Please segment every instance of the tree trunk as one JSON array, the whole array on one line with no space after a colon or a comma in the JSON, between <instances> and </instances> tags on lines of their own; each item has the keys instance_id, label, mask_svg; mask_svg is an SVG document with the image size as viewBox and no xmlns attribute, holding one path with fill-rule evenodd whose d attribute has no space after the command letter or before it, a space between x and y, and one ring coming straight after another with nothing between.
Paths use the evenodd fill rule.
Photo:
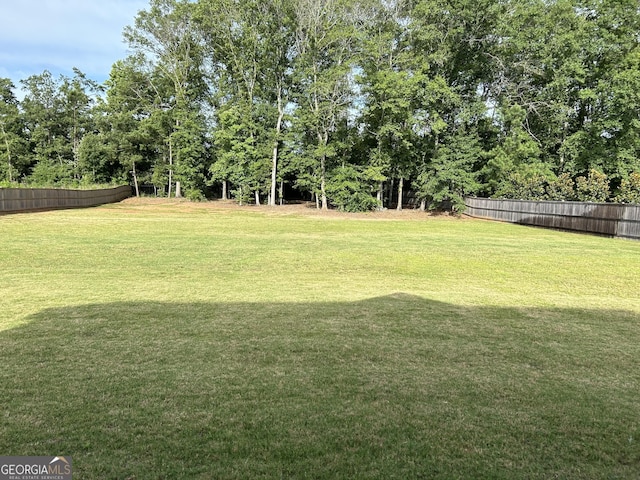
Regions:
<instances>
[{"instance_id":1,"label":"tree trunk","mask_svg":"<svg viewBox=\"0 0 640 480\"><path fill-rule=\"evenodd\" d=\"M328 203L326 193L326 189L325 168L325 164L324 155L323 157L321 167L321 196L322 210L328 210Z\"/></svg>"},{"instance_id":2,"label":"tree trunk","mask_svg":"<svg viewBox=\"0 0 640 480\"><path fill-rule=\"evenodd\" d=\"M321 194L321 198L322 210L328 210L328 203L326 194L325 189L325 181L324 176L321 183L321 189L322 193Z\"/></svg>"},{"instance_id":3,"label":"tree trunk","mask_svg":"<svg viewBox=\"0 0 640 480\"><path fill-rule=\"evenodd\" d=\"M380 210L384 208L384 193L383 195L384 187L384 182L380 182L378 191L377 192L377 199L379 206Z\"/></svg>"},{"instance_id":4,"label":"tree trunk","mask_svg":"<svg viewBox=\"0 0 640 480\"><path fill-rule=\"evenodd\" d=\"M169 179L168 194L168 198L171 198L172 187L172 183L173 179L172 180L173 172L173 158L172 141L170 136L169 139Z\"/></svg>"},{"instance_id":5,"label":"tree trunk","mask_svg":"<svg viewBox=\"0 0 640 480\"><path fill-rule=\"evenodd\" d=\"M278 112L278 116L275 129L276 135L274 143L272 162L271 183L269 205L274 206L276 205L276 193L277 171L279 145L280 137L284 115L284 109L282 103L282 95L280 89L278 89L278 96L277 100Z\"/></svg>"},{"instance_id":6,"label":"tree trunk","mask_svg":"<svg viewBox=\"0 0 640 480\"><path fill-rule=\"evenodd\" d=\"M422 199L420 205L420 211L426 211L426 200L424 199Z\"/></svg>"},{"instance_id":7,"label":"tree trunk","mask_svg":"<svg viewBox=\"0 0 640 480\"><path fill-rule=\"evenodd\" d=\"M227 184L227 180L223 180L222 185L222 198L223 200L227 200L228 196L227 189L228 189Z\"/></svg>"},{"instance_id":8,"label":"tree trunk","mask_svg":"<svg viewBox=\"0 0 640 480\"><path fill-rule=\"evenodd\" d=\"M78 162L79 147L78 130L77 115L77 111L75 107L73 110L73 130L72 149L74 166L74 170L76 171L75 175L78 180L79 178L79 173L77 173L77 168L79 161Z\"/></svg>"},{"instance_id":9,"label":"tree trunk","mask_svg":"<svg viewBox=\"0 0 640 480\"><path fill-rule=\"evenodd\" d=\"M169 192L168 197L171 197L172 184L173 170L173 163L174 165L173 156L173 152L172 137L173 133L177 132L180 127L180 120L176 118L176 124L175 128L172 133L169 137L169 148L170 152L169 159L170 166L169 173ZM178 148L177 156L179 162L179 150Z\"/></svg>"},{"instance_id":10,"label":"tree trunk","mask_svg":"<svg viewBox=\"0 0 640 480\"><path fill-rule=\"evenodd\" d=\"M132 171L135 189L137 199L140 195L139 193L139 189L137 177L135 161L134 161L132 165Z\"/></svg>"},{"instance_id":11,"label":"tree trunk","mask_svg":"<svg viewBox=\"0 0 640 480\"><path fill-rule=\"evenodd\" d=\"M401 211L403 207L403 194L404 178L400 176L398 187L398 198L397 211Z\"/></svg>"},{"instance_id":12,"label":"tree trunk","mask_svg":"<svg viewBox=\"0 0 640 480\"><path fill-rule=\"evenodd\" d=\"M280 183L279 202L282 207L284 200L284 181L281 181Z\"/></svg>"},{"instance_id":13,"label":"tree trunk","mask_svg":"<svg viewBox=\"0 0 640 480\"><path fill-rule=\"evenodd\" d=\"M328 203L326 193L326 155L324 152L321 157L320 173L321 175L321 192L322 210L328 210ZM328 143L328 132L325 131L323 135L319 133L318 134L319 143L325 150Z\"/></svg>"},{"instance_id":14,"label":"tree trunk","mask_svg":"<svg viewBox=\"0 0 640 480\"><path fill-rule=\"evenodd\" d=\"M12 171L11 151L10 146L5 129L4 128L4 124L0 125L2 128L2 133L4 137L5 141L6 148L8 160L8 166L9 182L13 182Z\"/></svg>"},{"instance_id":15,"label":"tree trunk","mask_svg":"<svg viewBox=\"0 0 640 480\"><path fill-rule=\"evenodd\" d=\"M260 195L258 190L256 190L255 193L255 204L257 205L261 205L260 200Z\"/></svg>"}]
</instances>

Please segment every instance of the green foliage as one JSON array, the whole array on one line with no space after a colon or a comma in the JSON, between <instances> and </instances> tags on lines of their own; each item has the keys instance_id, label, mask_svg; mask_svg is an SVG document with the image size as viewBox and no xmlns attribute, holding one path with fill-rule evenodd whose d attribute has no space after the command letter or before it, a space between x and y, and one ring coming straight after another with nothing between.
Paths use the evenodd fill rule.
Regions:
<instances>
[{"instance_id":1,"label":"green foliage","mask_svg":"<svg viewBox=\"0 0 640 480\"><path fill-rule=\"evenodd\" d=\"M185 191L184 196L187 200L195 202L201 202L205 200L205 197L201 190L197 189L187 188Z\"/></svg>"},{"instance_id":2,"label":"green foliage","mask_svg":"<svg viewBox=\"0 0 640 480\"><path fill-rule=\"evenodd\" d=\"M281 157L279 150L282 135L285 107L288 102L291 83L291 53L294 40L293 3L287 0L274 0L267 2L252 0L243 0L236 2L225 0L201 0L196 7L196 17L206 44L205 49L215 61L217 66L212 84L213 90L212 101L216 106L215 119L216 127L214 137L217 165L213 167L211 183L229 181L237 187L232 192L245 192L240 200L244 204L247 190L275 196L271 178L276 177Z\"/></svg>"},{"instance_id":3,"label":"green foliage","mask_svg":"<svg viewBox=\"0 0 640 480\"><path fill-rule=\"evenodd\" d=\"M515 182L520 183L528 179L531 175L526 174L520 178L509 178L516 172L522 169L526 171L537 169L540 162L540 150L538 144L525 127L526 119L526 112L521 106L516 105L503 108L502 113L503 130L500 136L498 145L490 152L489 159L484 170L485 177L491 187L497 189L498 196L505 187L505 180L507 184Z\"/></svg>"},{"instance_id":4,"label":"green foliage","mask_svg":"<svg viewBox=\"0 0 640 480\"><path fill-rule=\"evenodd\" d=\"M501 182L500 186L496 191L497 197L527 200L548 200L598 202L606 202L610 196L609 181L606 175L594 169L590 170L588 177L580 176L574 182L570 175L565 172L557 177L545 170L541 163L537 168L530 166L526 168L521 168L509 174L506 179Z\"/></svg>"},{"instance_id":5,"label":"green foliage","mask_svg":"<svg viewBox=\"0 0 640 480\"><path fill-rule=\"evenodd\" d=\"M225 182L243 203L255 195L275 201L275 186L282 181L316 197L321 205L347 205L343 191L366 192L355 208L366 208L369 194L394 203L399 179L429 205L448 204L460 210L463 194L558 199L608 199L609 193L596 178L581 177L575 190L570 181L594 169L604 174L620 198L627 198L631 173L640 171L640 54L637 40L640 29L640 13L634 0L611 1L545 0L417 0L266 0L152 0L123 33L134 55L115 63L103 88L76 69L71 77L54 78L48 71L21 81L25 99L17 101L10 81L0 78L0 180L46 183L85 183L136 179L156 185L164 194L172 194L178 180L186 193ZM350 174L338 181L340 167Z\"/></svg>"},{"instance_id":6,"label":"green foliage","mask_svg":"<svg viewBox=\"0 0 640 480\"><path fill-rule=\"evenodd\" d=\"M545 189L546 197L548 200L565 201L571 201L576 200L575 183L569 174L565 172L549 181Z\"/></svg>"},{"instance_id":7,"label":"green foliage","mask_svg":"<svg viewBox=\"0 0 640 480\"><path fill-rule=\"evenodd\" d=\"M16 182L12 182L7 180L0 180L0 188L17 188L21 186L20 184Z\"/></svg>"},{"instance_id":8,"label":"green foliage","mask_svg":"<svg viewBox=\"0 0 640 480\"><path fill-rule=\"evenodd\" d=\"M379 202L371 195L375 188L375 184L379 177L373 172L363 172L350 165L346 165L335 169L330 174L326 189L328 198L331 204L335 205L339 210L347 212L359 212L370 211L380 207Z\"/></svg>"},{"instance_id":9,"label":"green foliage","mask_svg":"<svg viewBox=\"0 0 640 480\"><path fill-rule=\"evenodd\" d=\"M21 105L25 127L29 132L32 152L36 165L31 176L31 181L46 183L77 182L82 177L79 168L79 149L83 138L95 125L92 113L101 89L96 83L88 79L81 71L74 69L74 78L62 76L58 79L54 79L50 72L46 71L39 75L34 75L21 82L26 93ZM42 167L38 168L38 163L43 163Z\"/></svg>"},{"instance_id":10,"label":"green foliage","mask_svg":"<svg viewBox=\"0 0 640 480\"><path fill-rule=\"evenodd\" d=\"M14 93L15 85L8 79L0 79L0 179L11 183L24 177L28 172L29 167L27 134L25 130L24 119L20 114L19 103Z\"/></svg>"},{"instance_id":11,"label":"green foliage","mask_svg":"<svg viewBox=\"0 0 640 480\"><path fill-rule=\"evenodd\" d=\"M518 171L510 173L500 186L496 192L496 196L500 198L507 198L525 200L536 200L543 199L545 194L545 188L546 178L537 173L531 173Z\"/></svg>"},{"instance_id":12,"label":"green foliage","mask_svg":"<svg viewBox=\"0 0 640 480\"><path fill-rule=\"evenodd\" d=\"M104 183L110 181L117 176L120 169L118 162L118 157L115 144L109 142L104 133L89 133L83 137L78 148L78 169L83 179L87 179L95 183Z\"/></svg>"},{"instance_id":13,"label":"green foliage","mask_svg":"<svg viewBox=\"0 0 640 480\"><path fill-rule=\"evenodd\" d=\"M616 197L616 202L623 203L640 204L640 173L634 172L629 175L629 177L623 180L620 187L618 195Z\"/></svg>"},{"instance_id":14,"label":"green foliage","mask_svg":"<svg viewBox=\"0 0 640 480\"><path fill-rule=\"evenodd\" d=\"M205 147L205 140L204 123L196 112L184 111L178 118L176 128L171 136L171 140L176 148L176 156L175 177L176 181L181 181L186 190L199 191L202 193L205 183L205 173L208 168Z\"/></svg>"},{"instance_id":15,"label":"green foliage","mask_svg":"<svg viewBox=\"0 0 640 480\"><path fill-rule=\"evenodd\" d=\"M579 201L590 202L604 202L608 199L610 194L609 181L607 175L597 170L593 169L589 171L589 172L587 177L581 176L576 179L576 186L577 198Z\"/></svg>"},{"instance_id":16,"label":"green foliage","mask_svg":"<svg viewBox=\"0 0 640 480\"><path fill-rule=\"evenodd\" d=\"M444 203L451 203L453 212L462 212L464 208L464 196L474 194L480 187L473 166L479 161L483 153L476 132L472 130L468 132L459 131L446 138L442 146L438 147L431 161L425 164L418 178L418 194L420 198L427 201L432 208L439 208Z\"/></svg>"},{"instance_id":17,"label":"green foliage","mask_svg":"<svg viewBox=\"0 0 640 480\"><path fill-rule=\"evenodd\" d=\"M29 185L41 187L54 186L65 186L72 183L72 167L69 163L57 162L47 159L43 159L36 164L27 180Z\"/></svg>"},{"instance_id":18,"label":"green foliage","mask_svg":"<svg viewBox=\"0 0 640 480\"><path fill-rule=\"evenodd\" d=\"M251 192L264 189L267 176L268 166L267 145L256 136L254 129L255 125L252 119L248 118L240 105L230 104L220 108L218 115L218 126L214 138L215 155L216 159L209 169L212 176L212 182L230 181L236 188L232 190L240 203L247 203Z\"/></svg>"}]
</instances>

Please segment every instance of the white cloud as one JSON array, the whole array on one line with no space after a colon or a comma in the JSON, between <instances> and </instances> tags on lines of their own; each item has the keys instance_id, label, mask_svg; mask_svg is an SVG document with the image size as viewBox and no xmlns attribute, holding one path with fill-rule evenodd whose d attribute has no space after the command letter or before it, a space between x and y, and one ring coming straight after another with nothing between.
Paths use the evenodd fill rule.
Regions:
<instances>
[{"instance_id":1,"label":"white cloud","mask_svg":"<svg viewBox=\"0 0 640 480\"><path fill-rule=\"evenodd\" d=\"M148 6L148 0L0 0L0 66L0 75L12 78L15 82L30 75L42 73L45 68L56 74L61 73L70 75L73 67L77 67L90 77L100 81L106 78L113 63L127 55L126 46L122 40L122 32L125 26L133 24L136 13Z\"/></svg>"}]
</instances>

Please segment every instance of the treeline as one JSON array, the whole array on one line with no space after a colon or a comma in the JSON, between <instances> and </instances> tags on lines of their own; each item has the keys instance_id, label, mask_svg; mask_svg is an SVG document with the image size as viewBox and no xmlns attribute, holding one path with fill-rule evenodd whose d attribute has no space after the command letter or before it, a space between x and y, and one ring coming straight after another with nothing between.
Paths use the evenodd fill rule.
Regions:
<instances>
[{"instance_id":1,"label":"treeline","mask_svg":"<svg viewBox=\"0 0 640 480\"><path fill-rule=\"evenodd\" d=\"M187 198L223 197L243 202L280 203L285 192L294 191L324 208L331 206L350 211L402 205L408 195L424 208L446 204L460 210L464 194L513 198L639 202L640 194L640 8L637 0L154 0L123 33L133 55L114 64L108 81L100 86L76 70L73 78L54 78L47 72L21 81L25 99L17 101L11 81L0 80L0 182L42 184L131 182L136 185L153 185L158 194L172 196L179 181Z\"/></svg>"}]
</instances>

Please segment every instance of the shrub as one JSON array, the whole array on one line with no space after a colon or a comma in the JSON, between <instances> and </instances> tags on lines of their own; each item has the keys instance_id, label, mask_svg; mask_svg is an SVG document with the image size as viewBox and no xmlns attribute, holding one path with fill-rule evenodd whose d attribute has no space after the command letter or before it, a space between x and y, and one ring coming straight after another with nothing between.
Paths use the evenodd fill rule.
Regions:
<instances>
[{"instance_id":1,"label":"shrub","mask_svg":"<svg viewBox=\"0 0 640 480\"><path fill-rule=\"evenodd\" d=\"M372 188L369 182L368 176L361 172L351 165L345 165L335 170L328 182L326 190L328 198L333 205L340 210L347 212L358 212L369 211L379 208L379 202L372 195Z\"/></svg>"},{"instance_id":2,"label":"shrub","mask_svg":"<svg viewBox=\"0 0 640 480\"><path fill-rule=\"evenodd\" d=\"M186 190L185 194L185 198L190 201L194 202L198 202L205 201L206 199L204 195L200 190L190 188Z\"/></svg>"},{"instance_id":3,"label":"shrub","mask_svg":"<svg viewBox=\"0 0 640 480\"><path fill-rule=\"evenodd\" d=\"M620 203L625 203L640 204L640 173L636 172L630 174L628 178L623 180L620 186L619 193L615 200Z\"/></svg>"},{"instance_id":4,"label":"shrub","mask_svg":"<svg viewBox=\"0 0 640 480\"><path fill-rule=\"evenodd\" d=\"M587 177L581 176L576 179L577 191L577 197L579 201L603 203L608 199L610 194L609 183L607 175L595 169L591 169Z\"/></svg>"},{"instance_id":5,"label":"shrub","mask_svg":"<svg viewBox=\"0 0 640 480\"><path fill-rule=\"evenodd\" d=\"M575 183L568 173L563 173L550 181L546 187L546 198L550 200L570 201L575 200L576 196L575 187Z\"/></svg>"},{"instance_id":6,"label":"shrub","mask_svg":"<svg viewBox=\"0 0 640 480\"><path fill-rule=\"evenodd\" d=\"M524 200L539 200L543 198L545 193L545 186L546 180L544 176L537 173L529 174L522 172L515 172L508 175L507 179L502 181L496 195L500 197Z\"/></svg>"},{"instance_id":7,"label":"shrub","mask_svg":"<svg viewBox=\"0 0 640 480\"><path fill-rule=\"evenodd\" d=\"M34 168L31 175L28 180L29 184L40 187L51 186L65 186L71 182L73 177L71 166L68 164L56 162L49 160L41 160Z\"/></svg>"}]
</instances>

